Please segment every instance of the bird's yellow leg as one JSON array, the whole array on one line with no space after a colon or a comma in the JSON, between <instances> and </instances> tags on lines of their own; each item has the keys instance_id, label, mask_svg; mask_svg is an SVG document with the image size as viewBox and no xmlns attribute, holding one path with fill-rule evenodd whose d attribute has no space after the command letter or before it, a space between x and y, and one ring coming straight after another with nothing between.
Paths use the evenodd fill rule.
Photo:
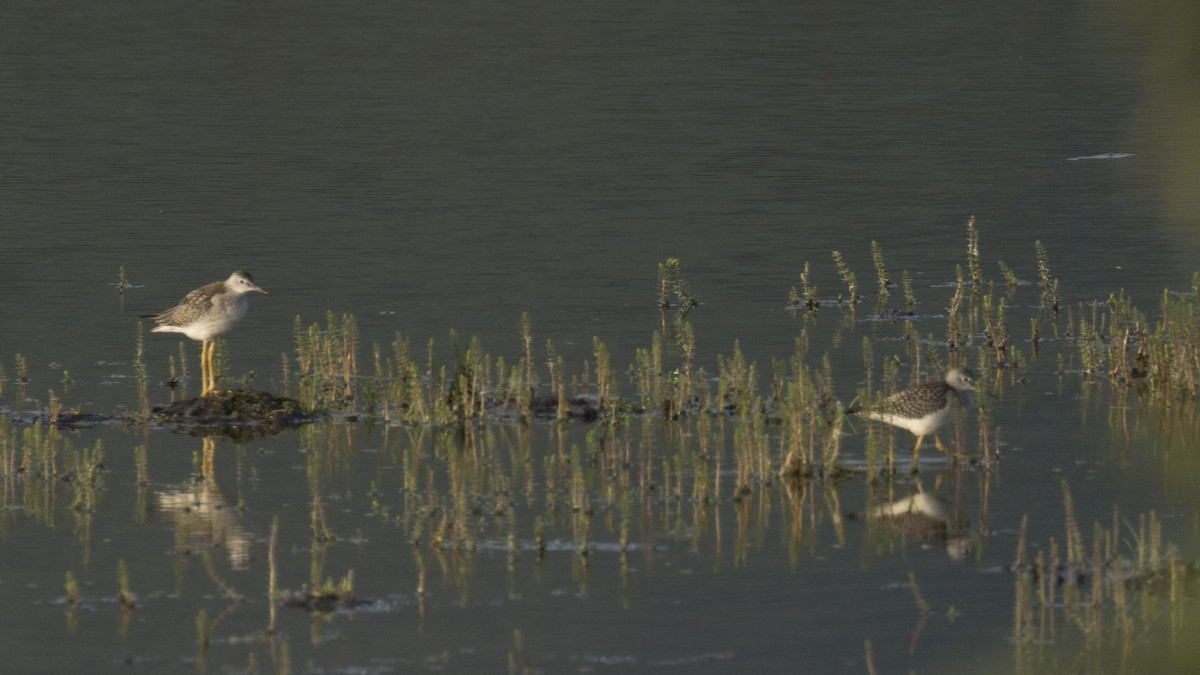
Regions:
<instances>
[{"instance_id":1,"label":"bird's yellow leg","mask_svg":"<svg viewBox=\"0 0 1200 675\"><path fill-rule=\"evenodd\" d=\"M966 461L969 458L963 453L957 449L951 450L947 448L940 442L940 438L935 433L935 439L939 450L948 456L952 456L954 459Z\"/></svg>"},{"instance_id":2,"label":"bird's yellow leg","mask_svg":"<svg viewBox=\"0 0 1200 675\"><path fill-rule=\"evenodd\" d=\"M913 459L912 472L916 473L918 470L919 450L921 446L923 441L924 435L918 435L917 441L913 450Z\"/></svg>"},{"instance_id":3,"label":"bird's yellow leg","mask_svg":"<svg viewBox=\"0 0 1200 675\"><path fill-rule=\"evenodd\" d=\"M208 363L209 385L209 393L216 393L216 381L214 357L215 357L215 340L209 342Z\"/></svg>"},{"instance_id":4,"label":"bird's yellow leg","mask_svg":"<svg viewBox=\"0 0 1200 675\"><path fill-rule=\"evenodd\" d=\"M201 396L204 396L207 392L207 341L202 341L202 350L200 362L201 374Z\"/></svg>"},{"instance_id":5,"label":"bird's yellow leg","mask_svg":"<svg viewBox=\"0 0 1200 675\"><path fill-rule=\"evenodd\" d=\"M202 391L201 396L207 396L211 391L210 384L211 368L210 364L211 348L212 342L207 340L202 342Z\"/></svg>"}]
</instances>

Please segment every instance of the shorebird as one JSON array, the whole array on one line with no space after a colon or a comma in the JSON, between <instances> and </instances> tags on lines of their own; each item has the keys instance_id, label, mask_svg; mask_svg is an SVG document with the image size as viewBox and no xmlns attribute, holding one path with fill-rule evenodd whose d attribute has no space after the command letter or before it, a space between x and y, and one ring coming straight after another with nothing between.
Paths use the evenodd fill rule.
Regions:
<instances>
[{"instance_id":1,"label":"shorebird","mask_svg":"<svg viewBox=\"0 0 1200 675\"><path fill-rule=\"evenodd\" d=\"M953 417L955 400L961 398L966 392L975 391L973 373L967 368L954 368L947 373L944 380L923 383L897 393L872 406L848 411L871 419L891 424L907 430L918 437L913 451L914 464L925 436L932 433L938 449L944 453L948 452L941 442L936 432Z\"/></svg>"},{"instance_id":2,"label":"shorebird","mask_svg":"<svg viewBox=\"0 0 1200 675\"><path fill-rule=\"evenodd\" d=\"M248 294L253 292L268 294L255 284L248 272L236 271L226 280L208 284L188 293L179 304L156 315L147 315L143 317L154 320L158 325L151 332L177 332L202 342L201 370L202 378L202 397L216 391L215 374L213 364L214 338L226 332L247 313L248 305Z\"/></svg>"}]
</instances>

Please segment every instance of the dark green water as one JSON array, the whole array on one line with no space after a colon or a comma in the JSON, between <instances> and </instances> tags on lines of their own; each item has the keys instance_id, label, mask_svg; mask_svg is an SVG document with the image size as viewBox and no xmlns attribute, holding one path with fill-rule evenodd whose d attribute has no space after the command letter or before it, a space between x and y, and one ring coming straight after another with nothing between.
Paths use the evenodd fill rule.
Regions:
<instances>
[{"instance_id":1,"label":"dark green water","mask_svg":"<svg viewBox=\"0 0 1200 675\"><path fill-rule=\"evenodd\" d=\"M855 320L844 330L836 308L808 321L784 308L806 260L823 298L842 291L829 252L839 249L866 289L872 285L870 241L880 243L894 281L907 269L918 301L917 333L941 338L957 265L966 265L966 218L977 217L987 278L1000 281L997 260L1035 281L1034 240L1045 243L1067 307L1125 288L1150 316L1165 288L1188 291L1198 253L1196 81L1186 68L1195 8L1107 4L621 3L565 7L534 3L176 4L10 3L0 24L0 317L5 410L42 409L52 391L69 407L106 414L139 407L133 364L137 316L167 308L191 289L245 267L267 291L228 339L232 377L283 390L281 359L294 357L293 320L320 321L328 310L359 317L361 362L398 332L448 353L451 330L517 362L521 312L529 312L538 350L550 339L576 375L599 336L621 374L659 326L655 265L676 256L702 305L692 313L699 363L711 374L736 339L767 382L772 358L788 358L801 328L809 330L814 364L828 351L839 395L847 401L863 383L862 338L871 337L877 364L893 355L909 367L901 323ZM552 483L546 457L588 447L589 426L488 427L479 442L506 462L474 469L475 495L507 494L501 517L486 503L469 528L475 548L443 550L413 538L421 500L445 493L472 447L462 437L355 423L217 447L213 484L190 485L201 439L159 431L104 429L69 434L75 450L104 442L103 490L87 519L76 514L69 484L32 486L5 475L0 535L0 652L16 671L127 670L218 672L279 669L285 648L293 671L500 672L514 661L541 672L865 671L864 642L870 640L878 672L1121 669L1120 660L1094 662L1065 620L1031 663L1013 647L1014 578L997 569L1013 559L1023 515L1034 544L1064 537L1062 480L1068 482L1082 529L1154 511L1188 560L1197 558L1193 423L1161 424L1154 413L1058 371L1051 341L1046 355L998 393L984 428L1000 431L1001 464L946 475L938 494L966 515L979 535L961 560L942 547L880 537L839 515L862 510L888 490L858 477L791 495L777 482L734 501L733 420L720 441L719 491L708 508L645 486L699 434L630 420L626 432L650 459L614 485L589 472L591 555L578 557L581 523ZM280 587L354 572L355 594L373 603L326 620L284 607L270 638L266 549L277 516ZM166 379L176 337L146 335L146 363L152 383ZM125 560L138 602L124 629L116 601L118 560ZM1014 342L1027 335L1038 289L1022 287L1011 315ZM312 505L319 498L337 540L313 556ZM79 579L85 601L75 626L61 601L66 571ZM862 465L866 425L843 439L844 462ZM974 449L981 423L973 411L954 436ZM532 547L539 518L552 545L541 561ZM196 632L199 612L214 625L203 653ZM189 516L169 509L205 486ZM28 386L15 382L17 353L28 363ZM120 296L114 286L122 266L134 286ZM922 624L911 574L931 612ZM923 473L927 491L943 465L934 461ZM915 485L905 478L889 488L904 497ZM622 522L633 547L620 554ZM246 598L232 606L223 585Z\"/></svg>"}]
</instances>

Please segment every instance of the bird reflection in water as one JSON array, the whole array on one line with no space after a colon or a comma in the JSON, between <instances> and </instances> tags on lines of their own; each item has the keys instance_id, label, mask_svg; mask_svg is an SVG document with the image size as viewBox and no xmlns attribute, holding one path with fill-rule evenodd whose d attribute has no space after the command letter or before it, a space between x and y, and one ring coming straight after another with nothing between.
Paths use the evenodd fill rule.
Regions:
<instances>
[{"instance_id":1,"label":"bird reflection in water","mask_svg":"<svg viewBox=\"0 0 1200 675\"><path fill-rule=\"evenodd\" d=\"M917 493L890 503L874 507L864 514L849 514L853 519L866 520L877 523L898 534L906 540L924 544L945 544L949 556L954 559L963 559L970 551L974 540L967 533L968 523L965 515L934 495L919 490Z\"/></svg>"},{"instance_id":2,"label":"bird reflection in water","mask_svg":"<svg viewBox=\"0 0 1200 675\"><path fill-rule=\"evenodd\" d=\"M198 549L217 548L226 550L232 567L239 570L248 569L251 547L250 533L242 526L236 509L229 506L216 484L214 470L215 437L204 437L203 474L190 485L181 489L160 491L156 495L157 503L161 513L175 523L177 546L180 553L186 554Z\"/></svg>"}]
</instances>

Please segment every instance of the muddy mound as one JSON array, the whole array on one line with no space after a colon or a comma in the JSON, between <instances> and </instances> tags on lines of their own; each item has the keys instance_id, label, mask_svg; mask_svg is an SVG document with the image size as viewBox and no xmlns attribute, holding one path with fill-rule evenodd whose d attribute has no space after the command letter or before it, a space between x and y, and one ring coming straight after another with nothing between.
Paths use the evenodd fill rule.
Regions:
<instances>
[{"instance_id":1,"label":"muddy mound","mask_svg":"<svg viewBox=\"0 0 1200 675\"><path fill-rule=\"evenodd\" d=\"M312 422L317 416L311 411L307 411L294 399L278 397L268 392L252 389L237 389L218 392L202 397L185 400L153 408L152 415L156 423L188 431L193 430L218 433L235 438L251 437L278 433L291 427Z\"/></svg>"}]
</instances>

